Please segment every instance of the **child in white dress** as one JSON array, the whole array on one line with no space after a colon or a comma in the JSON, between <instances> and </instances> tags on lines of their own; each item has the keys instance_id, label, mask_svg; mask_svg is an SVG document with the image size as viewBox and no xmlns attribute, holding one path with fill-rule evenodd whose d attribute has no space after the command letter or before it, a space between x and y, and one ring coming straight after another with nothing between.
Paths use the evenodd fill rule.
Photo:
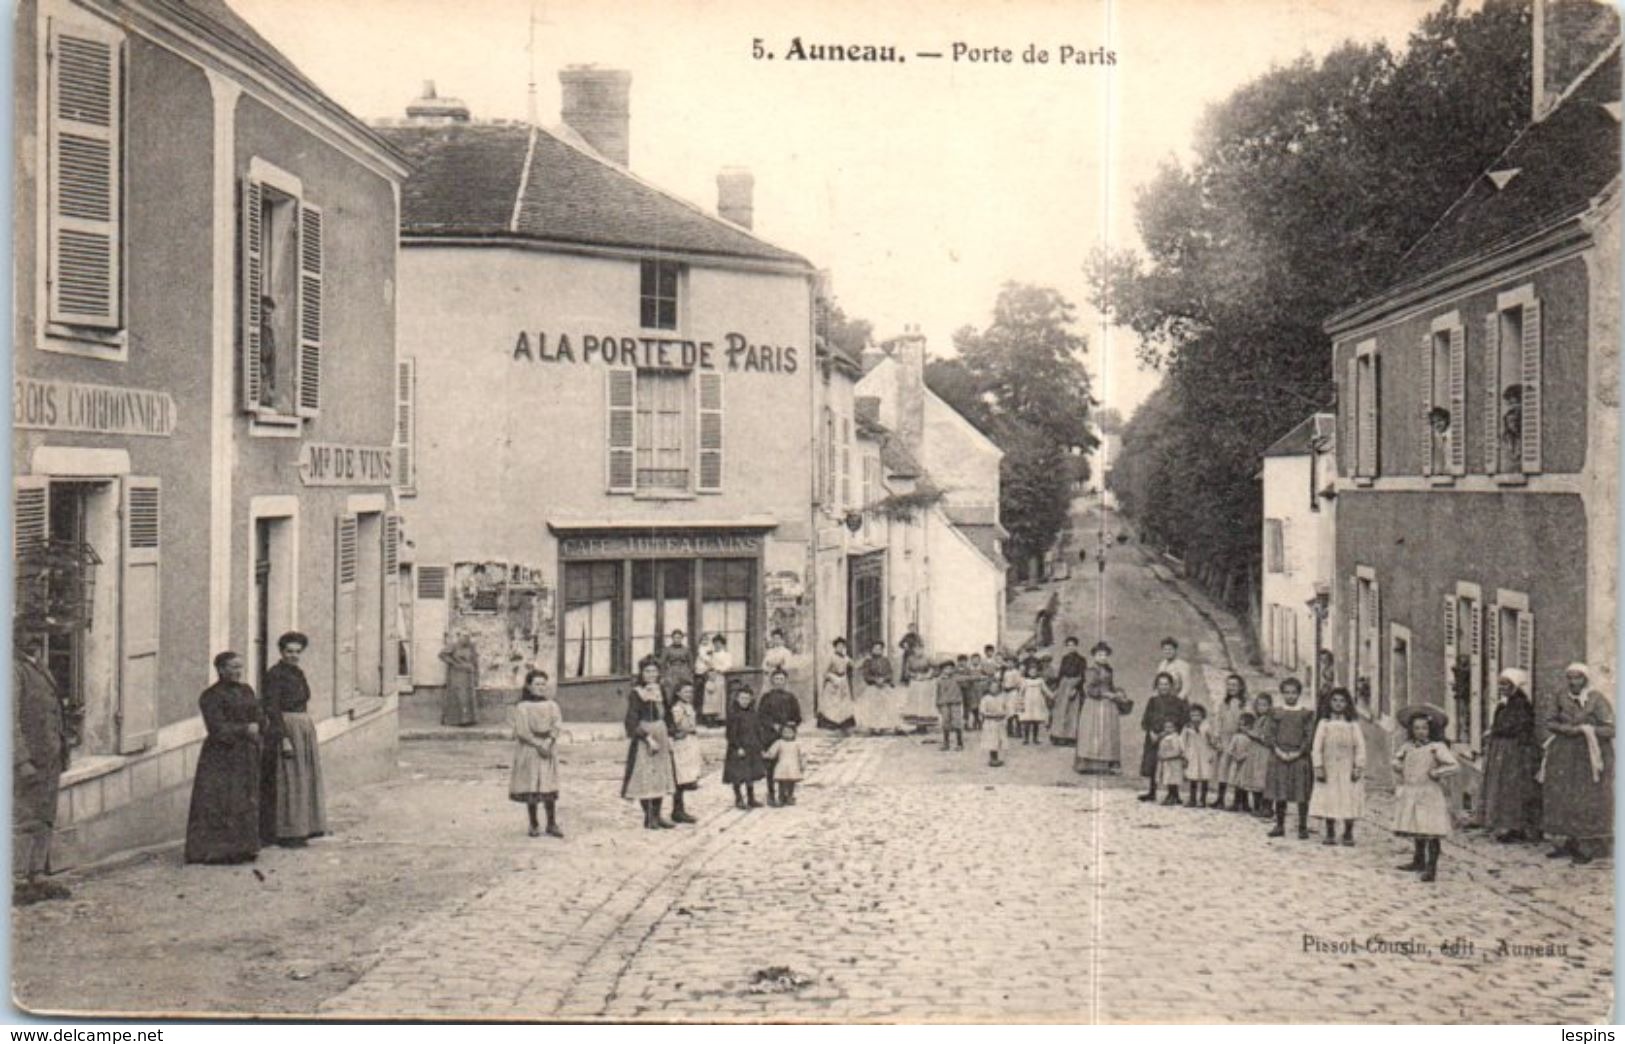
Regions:
<instances>
[{"instance_id":1,"label":"child in white dress","mask_svg":"<svg viewBox=\"0 0 1625 1044\"><path fill-rule=\"evenodd\" d=\"M673 695L670 735L676 788L674 792L672 822L694 824L698 820L687 812L685 806L685 792L696 790L703 771L703 760L697 732L697 715L692 703L696 686L691 682L681 682Z\"/></svg>"},{"instance_id":2,"label":"child in white dress","mask_svg":"<svg viewBox=\"0 0 1625 1044\"><path fill-rule=\"evenodd\" d=\"M804 765L795 725L787 723L781 726L779 737L764 751L764 757L775 762L773 778L778 790L780 805L795 805L795 787L797 782L804 778Z\"/></svg>"},{"instance_id":3,"label":"child in white dress","mask_svg":"<svg viewBox=\"0 0 1625 1044\"><path fill-rule=\"evenodd\" d=\"M1185 752L1182 737L1174 722L1170 720L1164 722L1157 749L1157 785L1165 788L1166 795L1162 803L1166 805L1183 805L1180 790L1185 781Z\"/></svg>"},{"instance_id":4,"label":"child in white dress","mask_svg":"<svg viewBox=\"0 0 1625 1044\"><path fill-rule=\"evenodd\" d=\"M1039 661L1030 658L1025 664L1020 685L1019 714L1024 746L1040 743L1039 734L1040 725L1049 719L1049 703L1053 693L1041 675Z\"/></svg>"},{"instance_id":5,"label":"child in white dress","mask_svg":"<svg viewBox=\"0 0 1625 1044\"><path fill-rule=\"evenodd\" d=\"M1180 735L1185 760L1184 771L1189 790L1189 802L1192 807L1203 808L1207 806L1209 787L1215 778L1217 757L1211 725L1206 719L1206 710L1199 702L1190 705L1188 722Z\"/></svg>"},{"instance_id":6,"label":"child in white dress","mask_svg":"<svg viewBox=\"0 0 1625 1044\"><path fill-rule=\"evenodd\" d=\"M1393 756L1397 784L1395 793L1393 832L1414 839L1415 850L1412 862L1400 866L1401 870L1420 871L1420 881L1435 881L1442 837L1452 832L1451 813L1442 780L1458 771L1459 765L1444 739L1447 716L1439 708L1421 704L1407 707L1396 716L1407 737Z\"/></svg>"},{"instance_id":7,"label":"child in white dress","mask_svg":"<svg viewBox=\"0 0 1625 1044\"><path fill-rule=\"evenodd\" d=\"M1008 738L1004 726L1004 720L1009 714L1008 697L1006 691L990 691L983 695L979 702L979 714L985 725L981 731L981 748L988 755L990 767L1003 766L1002 755L1006 747Z\"/></svg>"},{"instance_id":8,"label":"child in white dress","mask_svg":"<svg viewBox=\"0 0 1625 1044\"><path fill-rule=\"evenodd\" d=\"M558 761L556 747L563 722L560 708L548 692L548 675L543 670L531 670L526 676L519 702L514 706L511 717L515 748L510 775L510 799L526 804L529 820L529 836L538 837L544 832L538 820L537 810L538 802L546 807L546 835L560 838L564 836L556 821L556 806L559 789Z\"/></svg>"}]
</instances>

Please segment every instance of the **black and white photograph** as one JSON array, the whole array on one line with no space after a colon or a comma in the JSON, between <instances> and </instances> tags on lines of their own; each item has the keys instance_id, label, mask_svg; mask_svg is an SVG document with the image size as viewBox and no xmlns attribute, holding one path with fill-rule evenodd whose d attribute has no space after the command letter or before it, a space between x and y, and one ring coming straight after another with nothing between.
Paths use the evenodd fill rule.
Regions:
<instances>
[{"instance_id":1,"label":"black and white photograph","mask_svg":"<svg viewBox=\"0 0 1625 1044\"><path fill-rule=\"evenodd\" d=\"M1474 1025L1602 1026L1615 1017L1615 732L1619 634L1621 10L1605 0L793 0L16 0L10 24L13 428L11 1016L328 1023Z\"/></svg>"}]
</instances>

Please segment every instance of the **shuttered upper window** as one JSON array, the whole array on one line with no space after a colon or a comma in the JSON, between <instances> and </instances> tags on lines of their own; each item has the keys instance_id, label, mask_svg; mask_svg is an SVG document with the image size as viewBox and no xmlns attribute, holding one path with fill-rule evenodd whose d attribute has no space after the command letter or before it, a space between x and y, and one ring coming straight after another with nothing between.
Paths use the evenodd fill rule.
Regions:
<instances>
[{"instance_id":1,"label":"shuttered upper window","mask_svg":"<svg viewBox=\"0 0 1625 1044\"><path fill-rule=\"evenodd\" d=\"M1492 475L1507 477L1539 473L1542 469L1542 332L1541 303L1529 285L1498 295L1496 310L1486 316L1485 471Z\"/></svg>"},{"instance_id":2,"label":"shuttered upper window","mask_svg":"<svg viewBox=\"0 0 1625 1044\"><path fill-rule=\"evenodd\" d=\"M321 403L324 253L322 210L304 196L302 182L256 157L241 185L241 361L243 410L267 418L316 417Z\"/></svg>"},{"instance_id":3,"label":"shuttered upper window","mask_svg":"<svg viewBox=\"0 0 1625 1044\"><path fill-rule=\"evenodd\" d=\"M401 495L415 495L416 433L416 414L415 391L416 381L415 358L404 358L397 362L395 447L396 455L396 484Z\"/></svg>"},{"instance_id":4,"label":"shuttered upper window","mask_svg":"<svg viewBox=\"0 0 1625 1044\"><path fill-rule=\"evenodd\" d=\"M1365 343L1358 352L1352 366L1353 400L1355 436L1355 476L1362 479L1374 478L1379 474L1380 372L1380 360L1374 341Z\"/></svg>"},{"instance_id":5,"label":"shuttered upper window","mask_svg":"<svg viewBox=\"0 0 1625 1044\"><path fill-rule=\"evenodd\" d=\"M1452 312L1433 321L1421 344L1421 358L1424 368L1422 387L1424 398L1420 436L1422 473L1444 481L1465 473L1465 432L1463 426L1466 408L1465 365L1465 331L1458 315Z\"/></svg>"},{"instance_id":6,"label":"shuttered upper window","mask_svg":"<svg viewBox=\"0 0 1625 1044\"><path fill-rule=\"evenodd\" d=\"M607 461L606 482L609 492L656 495L721 492L724 474L724 391L722 374L709 372L615 369L606 374Z\"/></svg>"},{"instance_id":7,"label":"shuttered upper window","mask_svg":"<svg viewBox=\"0 0 1625 1044\"><path fill-rule=\"evenodd\" d=\"M123 33L98 22L67 22L51 19L47 47L47 177L45 187L48 230L46 248L47 315L58 333L83 333L95 338L115 334L124 327L122 292Z\"/></svg>"}]
</instances>

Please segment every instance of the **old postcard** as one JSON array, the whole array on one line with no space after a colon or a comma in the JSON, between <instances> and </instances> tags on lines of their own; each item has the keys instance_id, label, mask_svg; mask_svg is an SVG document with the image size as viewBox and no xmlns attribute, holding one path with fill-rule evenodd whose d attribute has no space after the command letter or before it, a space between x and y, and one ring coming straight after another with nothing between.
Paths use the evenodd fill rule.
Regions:
<instances>
[{"instance_id":1,"label":"old postcard","mask_svg":"<svg viewBox=\"0 0 1625 1044\"><path fill-rule=\"evenodd\" d=\"M995 3L498 0L21 0L14 21L13 805L12 992L30 1013L402 1020L922 1023L1595 1023L1613 1015L1620 289L1620 15L1594 0L1011 0Z\"/></svg>"}]
</instances>

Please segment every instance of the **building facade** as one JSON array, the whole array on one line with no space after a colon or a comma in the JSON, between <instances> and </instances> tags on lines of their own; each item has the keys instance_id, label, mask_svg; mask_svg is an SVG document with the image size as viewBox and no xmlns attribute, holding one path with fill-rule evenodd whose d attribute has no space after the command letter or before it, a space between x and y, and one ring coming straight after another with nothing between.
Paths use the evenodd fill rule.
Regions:
<instances>
[{"instance_id":1,"label":"building facade","mask_svg":"<svg viewBox=\"0 0 1625 1044\"><path fill-rule=\"evenodd\" d=\"M1335 500L1324 496L1336 479L1334 438L1335 414L1316 414L1306 418L1264 452L1261 471L1263 507L1263 562L1258 633L1265 661L1278 676L1294 676L1315 692L1318 648L1331 648L1324 623L1335 567Z\"/></svg>"},{"instance_id":2,"label":"building facade","mask_svg":"<svg viewBox=\"0 0 1625 1044\"><path fill-rule=\"evenodd\" d=\"M85 627L54 630L44 642L45 663L78 721L75 749L63 784L53 865L65 866L180 835L203 729L197 696L213 679L211 656L229 648L244 654L250 684L275 656L275 636L295 627L311 636L305 661L331 788L393 772L397 646L391 602L398 531L392 512L394 410L395 232L401 159L371 131L328 99L220 0L112 4L29 0L19 8L14 93L16 135L14 377L15 552L26 584L41 561L73 561L76 591L42 595L80 599Z\"/></svg>"},{"instance_id":3,"label":"building facade","mask_svg":"<svg viewBox=\"0 0 1625 1044\"><path fill-rule=\"evenodd\" d=\"M403 472L413 685L442 684L437 656L450 635L468 632L481 654L481 687L513 690L533 665L554 676L567 718L618 718L636 664L682 630L688 640L723 634L737 670L749 677L759 666L770 629L779 628L803 659L813 645L815 388L821 378L812 340L813 269L804 259L751 234L749 176L726 170L719 180L727 220L677 199L629 172L629 78L613 70L564 70L566 128L480 122L446 99L420 99L406 121L379 128L414 164L403 191L401 397ZM809 694L811 669L798 671Z\"/></svg>"},{"instance_id":4,"label":"building facade","mask_svg":"<svg viewBox=\"0 0 1625 1044\"><path fill-rule=\"evenodd\" d=\"M1535 120L1405 257L1393 287L1330 320L1339 407L1335 611L1340 681L1369 690L1381 711L1426 699L1450 713L1450 734L1476 770L1501 668L1529 669L1542 718L1570 660L1586 660L1603 692L1616 686L1619 277L1619 28L1610 8L1604 32L1566 39L1537 35L1537 59L1574 77L1561 87L1536 70Z\"/></svg>"}]
</instances>

